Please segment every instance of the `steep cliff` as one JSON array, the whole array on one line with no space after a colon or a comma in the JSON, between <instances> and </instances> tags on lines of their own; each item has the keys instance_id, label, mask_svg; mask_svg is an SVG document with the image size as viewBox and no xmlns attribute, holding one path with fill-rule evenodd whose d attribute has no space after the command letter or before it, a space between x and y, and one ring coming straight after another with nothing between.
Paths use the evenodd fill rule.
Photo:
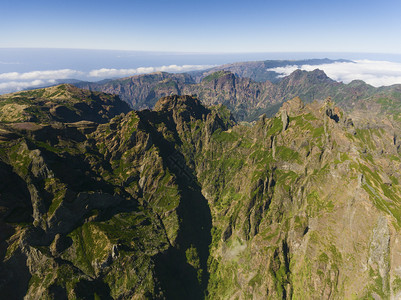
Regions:
<instances>
[{"instance_id":1,"label":"steep cliff","mask_svg":"<svg viewBox=\"0 0 401 300\"><path fill-rule=\"evenodd\" d=\"M77 83L78 87L115 94L117 94L135 109L152 108L160 97L178 94L196 95L203 104L208 106L222 104L228 107L238 121L254 121L264 113L269 117L273 116L284 102L299 96L307 102L318 100L322 101L328 97L332 98L340 107L347 111L366 105L376 105L386 108L386 101L401 101L401 85L396 85L388 87L375 88L361 81L354 81L348 84L337 82L327 77L323 71L317 69L310 72L298 70L276 82L264 81L257 82L245 77L240 77L229 71L220 70L203 77L199 83L195 83L195 79L187 74L178 74L158 73L134 76L127 78L108 81L104 83Z\"/></svg>"},{"instance_id":2,"label":"steep cliff","mask_svg":"<svg viewBox=\"0 0 401 300\"><path fill-rule=\"evenodd\" d=\"M12 120L4 109L5 105L20 105L21 94L11 94L0 99L3 119L0 125L0 278L0 292L8 299L85 299L89 298L138 299L145 298L168 299L331 299L354 298L397 299L401 290L399 231L401 225L400 146L397 113L390 116L383 111L376 115L360 110L348 115L331 100L306 104L298 97L284 103L272 119L262 115L255 124L237 124L228 109L221 105L205 107L199 99L189 96L172 96L161 98L152 110L127 112L119 99L113 97L113 115L105 113L97 120L72 110L82 118L63 121L51 112L53 106L71 98L70 108L82 90L59 86L30 92L29 109L25 108ZM104 107L103 99L114 96L100 94L84 94L90 96L93 107ZM64 92L67 88L70 94L65 97L49 97L47 105L42 105L45 95ZM215 77L204 84L216 84Z\"/></svg>"}]
</instances>

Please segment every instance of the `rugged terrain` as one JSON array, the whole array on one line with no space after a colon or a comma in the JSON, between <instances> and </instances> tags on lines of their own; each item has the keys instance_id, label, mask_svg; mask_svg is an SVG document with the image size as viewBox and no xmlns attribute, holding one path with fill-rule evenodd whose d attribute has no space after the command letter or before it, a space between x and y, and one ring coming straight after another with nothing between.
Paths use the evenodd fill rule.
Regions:
<instances>
[{"instance_id":1,"label":"rugged terrain","mask_svg":"<svg viewBox=\"0 0 401 300\"><path fill-rule=\"evenodd\" d=\"M227 108L221 105L206 106L197 97L176 95L160 98L152 110L132 111L116 96L82 90L66 85L0 96L0 293L5 299L147 299L399 299L401 291L401 243L399 236L401 222L400 147L399 102L390 97L355 103L349 113L342 110L330 99L315 101L304 94L303 100L296 97L284 103L272 118L263 116L253 123L237 123ZM231 73L224 74L203 84L214 84L226 77L237 80Z\"/></svg>"},{"instance_id":2,"label":"rugged terrain","mask_svg":"<svg viewBox=\"0 0 401 300\"><path fill-rule=\"evenodd\" d=\"M196 82L200 82L205 77L213 73L220 71L228 71L234 74L238 77L249 78L257 82L262 82L269 81L275 83L280 81L280 74L270 70L278 67L295 66L300 67L304 65L316 65L316 69L322 64L329 64L341 62L351 62L348 60L340 59L336 60L326 59L316 59L294 60L275 60L255 61L241 62L226 64L205 70L189 72L190 75L194 78Z\"/></svg>"},{"instance_id":3,"label":"rugged terrain","mask_svg":"<svg viewBox=\"0 0 401 300\"><path fill-rule=\"evenodd\" d=\"M401 85L396 85L389 87L376 88L361 81L355 80L348 84L337 82L327 77L323 71L317 69L311 72L296 70L290 75L283 78L278 82L263 81L259 82L249 78L243 77L225 70L220 70L210 74L205 73L200 82L196 84L196 76L184 74L154 73L107 81L100 83L76 83L78 87L96 91L117 94L134 109L153 108L159 98L173 94L194 95L205 105L215 105L222 104L228 107L238 121L256 121L260 115L265 114L269 117L273 116L281 106L283 102L290 100L295 97L301 97L306 103L331 97L343 109L349 110L367 103L378 103L389 100L401 101Z\"/></svg>"}]
</instances>

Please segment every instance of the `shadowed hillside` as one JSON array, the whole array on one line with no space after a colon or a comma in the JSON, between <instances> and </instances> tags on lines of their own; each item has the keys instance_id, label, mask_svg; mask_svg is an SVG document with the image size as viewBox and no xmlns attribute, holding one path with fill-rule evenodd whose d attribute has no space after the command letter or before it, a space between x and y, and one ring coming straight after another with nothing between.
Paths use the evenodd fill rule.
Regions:
<instances>
[{"instance_id":1,"label":"shadowed hillside","mask_svg":"<svg viewBox=\"0 0 401 300\"><path fill-rule=\"evenodd\" d=\"M144 299L334 299L353 298L398 299L401 291L400 278L401 250L398 238L401 224L400 147L399 106L397 102L372 100L354 106L352 113L345 112L331 99L306 103L297 97L285 102L271 118L262 115L254 124L236 123L230 111L223 105L205 106L198 97L173 95L159 99L152 110L128 111L126 104L116 96L61 86L1 96L0 101L0 259L0 292L8 299ZM299 85L306 79L332 83L317 70L311 79L309 73L299 72L286 79ZM204 80L204 85L238 80L232 74L223 72ZM286 94L296 91L288 81ZM368 107L383 108L373 112Z\"/></svg>"}]
</instances>

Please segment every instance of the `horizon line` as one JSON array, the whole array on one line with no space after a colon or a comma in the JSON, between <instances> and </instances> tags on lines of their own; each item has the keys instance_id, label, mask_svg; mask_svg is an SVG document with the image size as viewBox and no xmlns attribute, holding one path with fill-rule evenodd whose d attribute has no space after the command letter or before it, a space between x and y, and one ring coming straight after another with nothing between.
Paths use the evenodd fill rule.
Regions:
<instances>
[{"instance_id":1,"label":"horizon line","mask_svg":"<svg viewBox=\"0 0 401 300\"><path fill-rule=\"evenodd\" d=\"M376 54L397 55L401 55L401 53L389 52L371 52L367 51L362 52L356 51L249 51L231 52L209 51L170 51L148 50L140 50L118 49L110 49L88 48L75 48L53 47L0 47L0 50L16 50L14 49L23 50L68 50L75 51L73 50L96 51L101 51L110 52L114 51L127 52L148 53L157 54L179 54L183 55L187 54L208 55L224 55L247 54L287 54L300 54L304 53L311 54Z\"/></svg>"}]
</instances>

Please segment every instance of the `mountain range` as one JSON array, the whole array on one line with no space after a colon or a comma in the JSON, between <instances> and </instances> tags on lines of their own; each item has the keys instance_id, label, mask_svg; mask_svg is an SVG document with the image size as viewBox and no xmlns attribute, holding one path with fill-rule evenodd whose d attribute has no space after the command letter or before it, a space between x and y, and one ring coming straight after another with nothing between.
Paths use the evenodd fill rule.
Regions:
<instances>
[{"instance_id":1,"label":"mountain range","mask_svg":"<svg viewBox=\"0 0 401 300\"><path fill-rule=\"evenodd\" d=\"M314 66L318 67L323 64L329 64L351 62L350 60L340 59L336 59L336 60L324 58L325 59L315 59L293 60L270 60L258 61L240 62L221 65L205 70L188 72L195 80L198 83L205 77L218 71L228 71L239 77L252 79L253 81L260 82L269 81L275 83L279 82L281 79L281 74L271 70L278 67L296 66L300 68L304 65Z\"/></svg>"},{"instance_id":2,"label":"mountain range","mask_svg":"<svg viewBox=\"0 0 401 300\"><path fill-rule=\"evenodd\" d=\"M299 70L277 83L253 81L222 70L206 75L198 84L190 74L155 73L94 84L84 83L82 89L68 84L0 96L0 293L6 299L353 299L397 299L401 297L401 246L399 238L401 222L401 196L400 85L376 89L360 81L343 84L331 80L320 70L309 72Z\"/></svg>"},{"instance_id":3,"label":"mountain range","mask_svg":"<svg viewBox=\"0 0 401 300\"><path fill-rule=\"evenodd\" d=\"M329 96L344 109L349 110L366 104L369 98L368 104L386 107L383 102L390 101L397 101L401 99L401 85L376 88L356 79L348 84L340 83L329 78L323 71L317 69L312 72L297 70L275 83L269 81L257 82L247 78L239 77L229 71L220 70L205 76L198 84L190 74L156 73L136 76L113 80L107 80L100 83L88 83L82 82L74 84L78 87L95 91L100 91L119 95L121 99L125 101L134 109L153 108L159 98L173 94L195 96L206 105L215 105L222 104L228 107L238 121L255 121L260 115L265 114L269 117L273 116L284 102L298 96L308 103L317 100L323 100Z\"/></svg>"}]
</instances>

